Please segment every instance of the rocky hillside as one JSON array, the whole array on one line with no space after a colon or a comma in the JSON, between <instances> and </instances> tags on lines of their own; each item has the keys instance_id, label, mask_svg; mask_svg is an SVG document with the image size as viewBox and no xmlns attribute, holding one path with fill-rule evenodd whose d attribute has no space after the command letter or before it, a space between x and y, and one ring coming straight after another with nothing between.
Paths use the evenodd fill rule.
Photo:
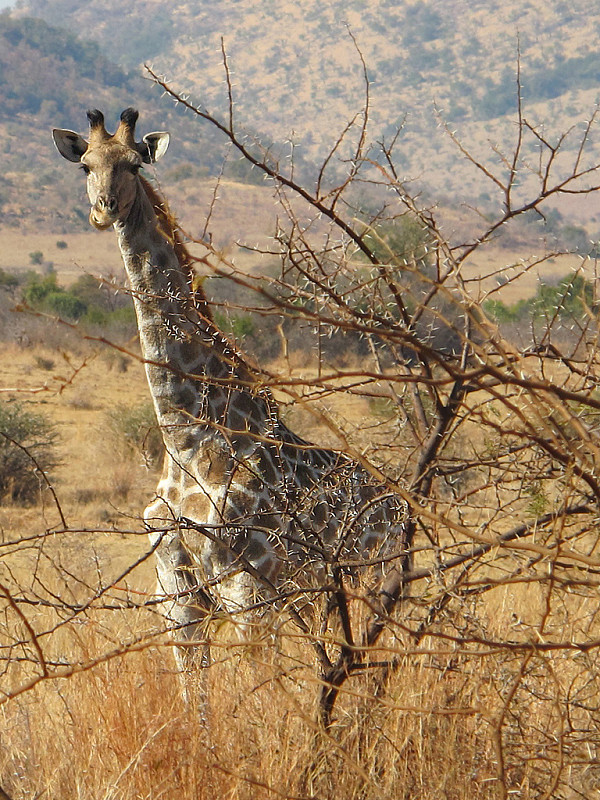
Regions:
<instances>
[{"instance_id":1,"label":"rocky hillside","mask_svg":"<svg viewBox=\"0 0 600 800\"><path fill-rule=\"evenodd\" d=\"M573 125L564 147L574 156L579 143L577 123L590 117L600 87L600 10L594 0L457 0L413 2L399 0L307 0L301 4L284 1L173 0L168 6L158 0L140 0L125 6L118 0L91 3L86 0L20 0L4 18L4 26L26 25L29 38L13 30L0 45L0 107L8 125L84 127L84 108L99 104L111 114L127 103L141 105L148 127L176 129L171 163L192 164L199 174L216 174L222 154L206 124L174 113L172 103L143 79L143 64L149 62L177 88L190 94L192 100L226 117L227 95L223 66L222 40L229 59L237 123L286 156L295 143L295 158L310 164L323 160L350 119L363 120L368 75L370 141L389 140L402 128L396 147L397 166L402 176L446 205L464 202L492 209L503 200L495 188L467 163L443 129L446 123L490 169L502 171L515 140L517 56L520 52L522 93L527 117L552 140ZM600 210L588 203L571 206L575 218L594 226ZM16 171L22 148L7 146L9 168ZM47 25L68 28L71 33L48 33ZM35 102L25 102L31 85L37 93ZM590 156L600 162L600 145ZM231 161L227 170L234 175L238 166ZM25 63L26 70L15 69L15 63Z\"/></svg>"},{"instance_id":2,"label":"rocky hillside","mask_svg":"<svg viewBox=\"0 0 600 800\"><path fill-rule=\"evenodd\" d=\"M515 114L517 51L521 54L523 93L528 113L537 122L547 122L560 130L591 111L600 83L600 9L594 0L508 0L500 5L494 0L447 0L443 3L378 0L307 0L303 3L245 0L179 0L166 6L158 0L139 0L125 7L117 0L94 3L81 0L19 0L17 13L38 16L54 25L64 25L100 44L102 51L123 67L138 68L150 61L176 85L212 109L223 109L226 100L221 51L223 37L234 79L239 122L275 140L293 137L311 158L323 157L346 122L363 107L365 91L361 54L370 77L371 138L390 137L401 124L406 127L398 149L408 176L420 176L427 171L426 181L450 193L456 188L456 162L449 161L452 148L434 134L440 124L433 107L476 148L491 138L508 147L514 131L507 119Z\"/></svg>"}]
</instances>

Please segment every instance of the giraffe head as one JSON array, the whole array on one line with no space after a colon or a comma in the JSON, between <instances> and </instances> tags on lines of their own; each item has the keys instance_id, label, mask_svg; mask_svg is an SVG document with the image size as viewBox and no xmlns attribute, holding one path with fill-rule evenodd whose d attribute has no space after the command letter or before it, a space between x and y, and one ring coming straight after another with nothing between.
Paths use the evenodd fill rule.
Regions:
<instances>
[{"instance_id":1,"label":"giraffe head","mask_svg":"<svg viewBox=\"0 0 600 800\"><path fill-rule=\"evenodd\" d=\"M106 131L103 114L98 110L87 111L87 116L90 124L89 141L73 131L61 129L53 129L53 137L57 148L65 159L80 164L87 176L87 190L91 206L89 219L93 227L104 230L117 221L125 221L132 207L138 187L138 172L143 163L154 163L166 152L169 142L169 134L165 132L148 133L140 142L135 142L134 131L138 116L137 110L128 107L121 113L119 126L113 136Z\"/></svg>"}]
</instances>

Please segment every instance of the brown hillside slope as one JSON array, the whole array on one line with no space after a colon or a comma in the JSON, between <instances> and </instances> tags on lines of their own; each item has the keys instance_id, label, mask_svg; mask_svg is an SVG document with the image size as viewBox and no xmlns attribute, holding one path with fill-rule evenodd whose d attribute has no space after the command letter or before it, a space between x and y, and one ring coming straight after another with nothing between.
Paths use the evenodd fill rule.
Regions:
<instances>
[{"instance_id":1,"label":"brown hillside slope","mask_svg":"<svg viewBox=\"0 0 600 800\"><path fill-rule=\"evenodd\" d=\"M443 192L472 201L488 190L440 132L433 103L478 155L488 154L490 143L504 153L513 144L514 126L497 116L514 118L516 103L515 75L518 49L521 55L523 93L528 117L534 122L548 122L553 130L562 131L588 114L596 99L595 52L600 45L600 12L593 0L508 2L450 0L444 3L393 3L375 0L366 7L360 0L294 3L218 2L208 4L200 0L172 3L168 15L155 0L141 0L125 9L115 0L93 5L82 0L58 0L50 5L39 0L25 0L17 13L37 15L97 40L112 58L132 68L149 61L183 90L191 91L194 99L212 109L225 108L226 94L221 51L221 36L230 59L239 123L279 142L290 138L301 145L299 152L312 159L323 155L331 145L332 131L339 131L363 106L365 87L359 48L368 69L371 106L369 135L374 141L406 125L397 150L403 173ZM495 157L495 167L501 169L501 156Z\"/></svg>"}]
</instances>

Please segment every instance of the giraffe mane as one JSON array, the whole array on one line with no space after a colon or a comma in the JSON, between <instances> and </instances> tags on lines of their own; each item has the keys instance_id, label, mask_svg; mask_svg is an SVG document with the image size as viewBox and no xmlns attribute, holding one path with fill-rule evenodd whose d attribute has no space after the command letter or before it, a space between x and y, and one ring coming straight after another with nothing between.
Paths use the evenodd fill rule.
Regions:
<instances>
[{"instance_id":1,"label":"giraffe mane","mask_svg":"<svg viewBox=\"0 0 600 800\"><path fill-rule=\"evenodd\" d=\"M167 202L145 178L139 176L143 187L153 207L157 218L159 232L172 246L181 267L186 275L190 289L199 312L206 318L212 322L212 317L206 297L201 287L196 284L194 263L208 263L206 259L192 256L183 242L177 220L171 211Z\"/></svg>"},{"instance_id":2,"label":"giraffe mane","mask_svg":"<svg viewBox=\"0 0 600 800\"><path fill-rule=\"evenodd\" d=\"M177 219L171 211L167 202L149 182L149 181L140 175L139 178L156 214L159 232L172 246L179 263L187 278L197 311L217 331L208 302L203 290L195 281L196 274L194 268L194 263L204 263L210 266L207 259L196 257L190 254L182 239ZM246 378L250 383L254 383L260 372L259 368L247 354L243 354L229 338L219 331L219 339L217 343L222 350L222 355L226 360L234 362L238 367L247 371Z\"/></svg>"}]
</instances>

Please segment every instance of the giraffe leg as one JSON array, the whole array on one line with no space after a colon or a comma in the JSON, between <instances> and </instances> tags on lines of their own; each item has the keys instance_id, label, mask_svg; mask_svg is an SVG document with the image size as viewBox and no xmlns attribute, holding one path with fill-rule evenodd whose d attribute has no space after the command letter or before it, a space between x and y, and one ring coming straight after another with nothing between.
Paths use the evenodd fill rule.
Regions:
<instances>
[{"instance_id":1,"label":"giraffe leg","mask_svg":"<svg viewBox=\"0 0 600 800\"><path fill-rule=\"evenodd\" d=\"M158 586L158 594L163 596L162 612L175 642L175 658L180 678L184 700L199 709L201 717L205 720L208 700L207 672L210 662L210 648L207 636L208 622L213 601L199 583L199 576L178 534L170 531L162 540L156 550Z\"/></svg>"},{"instance_id":2,"label":"giraffe leg","mask_svg":"<svg viewBox=\"0 0 600 800\"><path fill-rule=\"evenodd\" d=\"M198 714L201 721L204 725L208 724L209 699L208 684L208 671L211 662L210 647L208 640L199 646L196 641L191 647L180 643L175 647L175 658L179 674L182 696L185 704Z\"/></svg>"},{"instance_id":3,"label":"giraffe leg","mask_svg":"<svg viewBox=\"0 0 600 800\"><path fill-rule=\"evenodd\" d=\"M209 708L208 671L211 663L210 646L208 638L206 610L191 602L175 605L169 601L165 615L171 627L171 635L175 643L174 654L181 690L182 699L188 708L198 715L203 725L207 725Z\"/></svg>"}]
</instances>

